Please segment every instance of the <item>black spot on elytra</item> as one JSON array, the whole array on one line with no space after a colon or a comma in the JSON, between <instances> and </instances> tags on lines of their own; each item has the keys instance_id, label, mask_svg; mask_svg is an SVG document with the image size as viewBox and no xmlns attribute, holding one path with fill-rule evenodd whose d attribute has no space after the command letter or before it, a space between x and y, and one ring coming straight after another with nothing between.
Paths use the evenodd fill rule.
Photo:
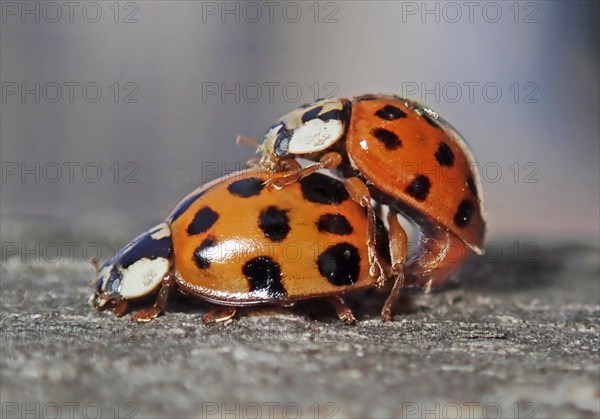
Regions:
<instances>
[{"instance_id":1,"label":"black spot on elytra","mask_svg":"<svg viewBox=\"0 0 600 419\"><path fill-rule=\"evenodd\" d=\"M275 242L279 242L283 240L291 230L289 223L289 218L287 215L287 211L274 206L270 206L260 212L258 223L259 227L268 239Z\"/></svg>"},{"instance_id":2,"label":"black spot on elytra","mask_svg":"<svg viewBox=\"0 0 600 419\"><path fill-rule=\"evenodd\" d=\"M391 121L407 117L406 113L400 109L394 106L390 105L386 105L386 106L382 108L375 112L375 115L381 119Z\"/></svg>"},{"instance_id":3,"label":"black spot on elytra","mask_svg":"<svg viewBox=\"0 0 600 419\"><path fill-rule=\"evenodd\" d=\"M260 256L250 260L243 266L242 271L248 280L250 287L250 291L260 294L266 294L263 296L270 298L282 298L287 294L281 281L281 272L280 265L275 262L270 258L265 256Z\"/></svg>"},{"instance_id":4,"label":"black spot on elytra","mask_svg":"<svg viewBox=\"0 0 600 419\"><path fill-rule=\"evenodd\" d=\"M322 214L319 218L317 225L319 231L324 232L328 232L337 235L347 235L352 233L353 229L347 218L342 215L338 214Z\"/></svg>"},{"instance_id":5,"label":"black spot on elytra","mask_svg":"<svg viewBox=\"0 0 600 419\"><path fill-rule=\"evenodd\" d=\"M457 227L463 228L467 226L470 222L472 218L474 211L474 206L472 202L468 200L462 200L458 207L458 208L454 216L454 222Z\"/></svg>"},{"instance_id":6,"label":"black spot on elytra","mask_svg":"<svg viewBox=\"0 0 600 419\"><path fill-rule=\"evenodd\" d=\"M212 227L219 217L219 215L209 207L205 206L198 211L195 215L194 218L187 228L187 235L194 235L202 233L207 231L211 227Z\"/></svg>"},{"instance_id":7,"label":"black spot on elytra","mask_svg":"<svg viewBox=\"0 0 600 419\"><path fill-rule=\"evenodd\" d=\"M316 107L311 109L307 111L303 114L301 119L302 123L305 123L313 119L317 118L323 107L324 106L318 106Z\"/></svg>"},{"instance_id":8,"label":"black spot on elytra","mask_svg":"<svg viewBox=\"0 0 600 419\"><path fill-rule=\"evenodd\" d=\"M373 130L372 129L371 133L377 140L384 144L386 148L390 150L394 150L400 147L402 143L398 136L393 132L383 128L377 128Z\"/></svg>"},{"instance_id":9,"label":"black spot on elytra","mask_svg":"<svg viewBox=\"0 0 600 419\"><path fill-rule=\"evenodd\" d=\"M214 248L216 242L213 237L209 237L202 242L194 252L193 259L196 265L201 269L206 269L210 267L211 260L215 249Z\"/></svg>"},{"instance_id":10,"label":"black spot on elytra","mask_svg":"<svg viewBox=\"0 0 600 419\"><path fill-rule=\"evenodd\" d=\"M338 180L320 173L314 173L304 178L299 181L304 198L311 202L330 205L331 204L338 204L348 199L349 195L344 186L343 183Z\"/></svg>"},{"instance_id":11,"label":"black spot on elytra","mask_svg":"<svg viewBox=\"0 0 600 419\"><path fill-rule=\"evenodd\" d=\"M252 177L252 178L241 179L230 184L227 189L232 194L239 197L246 198L259 195L264 187L264 181L261 179Z\"/></svg>"},{"instance_id":12,"label":"black spot on elytra","mask_svg":"<svg viewBox=\"0 0 600 419\"><path fill-rule=\"evenodd\" d=\"M187 198L186 198L177 205L173 210L167 222L172 223L182 215L195 201L206 193L206 190L204 190Z\"/></svg>"},{"instance_id":13,"label":"black spot on elytra","mask_svg":"<svg viewBox=\"0 0 600 419\"><path fill-rule=\"evenodd\" d=\"M360 256L356 247L349 243L340 243L330 247L318 256L317 264L320 274L328 280L331 284L339 286L350 285L357 281L360 273Z\"/></svg>"},{"instance_id":14,"label":"black spot on elytra","mask_svg":"<svg viewBox=\"0 0 600 419\"><path fill-rule=\"evenodd\" d=\"M475 198L478 198L478 193L476 185L472 176L470 174L467 179L467 185L469 190Z\"/></svg>"},{"instance_id":15,"label":"black spot on elytra","mask_svg":"<svg viewBox=\"0 0 600 419\"><path fill-rule=\"evenodd\" d=\"M419 201L425 201L428 195L431 185L431 183L428 177L424 175L419 175L406 187L405 192L409 195L415 199Z\"/></svg>"},{"instance_id":16,"label":"black spot on elytra","mask_svg":"<svg viewBox=\"0 0 600 419\"><path fill-rule=\"evenodd\" d=\"M438 163L443 166L452 167L454 163L455 158L454 154L449 146L444 142L440 142L437 150L434 155Z\"/></svg>"}]
</instances>

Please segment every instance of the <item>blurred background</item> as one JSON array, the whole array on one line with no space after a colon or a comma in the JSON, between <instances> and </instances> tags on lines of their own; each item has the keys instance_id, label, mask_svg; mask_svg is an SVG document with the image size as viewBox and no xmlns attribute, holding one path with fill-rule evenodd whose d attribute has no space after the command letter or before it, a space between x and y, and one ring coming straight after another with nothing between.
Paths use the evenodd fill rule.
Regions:
<instances>
[{"instance_id":1,"label":"blurred background","mask_svg":"<svg viewBox=\"0 0 600 419\"><path fill-rule=\"evenodd\" d=\"M448 120L467 138L479 163L489 221L489 241L583 242L598 246L600 201L598 2L414 2L410 1L328 2L220 2L156 1L108 2L2 2L0 123L2 172L0 208L2 241L71 239L81 244L91 240L126 241L165 217L178 200L205 181L241 168L253 155L252 148L234 144L238 133L259 139L280 115L317 98L384 92L424 101Z\"/></svg>"}]
</instances>

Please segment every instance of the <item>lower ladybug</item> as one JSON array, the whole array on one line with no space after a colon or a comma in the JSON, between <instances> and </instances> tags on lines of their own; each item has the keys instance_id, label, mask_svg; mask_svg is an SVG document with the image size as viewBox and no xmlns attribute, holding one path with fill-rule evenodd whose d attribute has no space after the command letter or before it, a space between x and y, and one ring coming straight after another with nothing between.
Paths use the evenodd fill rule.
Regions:
<instances>
[{"instance_id":1,"label":"lower ladybug","mask_svg":"<svg viewBox=\"0 0 600 419\"><path fill-rule=\"evenodd\" d=\"M267 187L269 172L252 168L218 179L198 189L183 199L171 212L166 220L136 238L99 269L94 292L90 299L91 305L99 309L112 308L116 315L123 315L127 310L129 302L156 295L155 304L137 311L133 316L134 321L147 322L164 312L169 294L176 290L216 305L204 318L205 323L225 321L233 317L237 307L264 304L292 306L296 301L319 298L328 300L334 307L340 319L351 325L356 319L342 297L346 294L371 289L378 280L369 273L369 256L365 238L368 226L365 209L352 200L342 182L323 171L311 174L281 191L273 191ZM390 249L386 229L381 221L377 219L378 254L390 272L390 250L396 261L405 256L402 249ZM397 298L397 290L388 298L384 311L389 312Z\"/></svg>"}]
</instances>

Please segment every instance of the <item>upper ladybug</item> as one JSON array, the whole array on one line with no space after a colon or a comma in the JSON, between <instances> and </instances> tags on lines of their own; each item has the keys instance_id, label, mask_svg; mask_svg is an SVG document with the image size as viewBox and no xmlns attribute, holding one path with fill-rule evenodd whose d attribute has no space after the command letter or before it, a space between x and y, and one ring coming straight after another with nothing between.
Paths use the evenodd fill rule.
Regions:
<instances>
[{"instance_id":1,"label":"upper ladybug","mask_svg":"<svg viewBox=\"0 0 600 419\"><path fill-rule=\"evenodd\" d=\"M482 208L481 185L472 154L467 144L453 127L432 110L422 104L396 96L366 95L348 98L322 100L299 108L283 116L267 131L265 139L258 152L262 153L260 165L274 171L296 168L296 177L285 176L272 182L277 187L283 187L321 168L337 169L339 174L346 179L346 187L355 199L369 210L371 220L375 219L371 197L379 204L389 205L392 210L402 212L419 225L422 233L417 258L405 268L408 283L419 285L436 286L443 282L467 260L467 246L478 254L482 254L485 226ZM301 168L295 158L307 159L315 163ZM372 252L372 269L377 270L379 264L375 252ZM369 248L374 248L374 236L368 235Z\"/></svg>"}]
</instances>

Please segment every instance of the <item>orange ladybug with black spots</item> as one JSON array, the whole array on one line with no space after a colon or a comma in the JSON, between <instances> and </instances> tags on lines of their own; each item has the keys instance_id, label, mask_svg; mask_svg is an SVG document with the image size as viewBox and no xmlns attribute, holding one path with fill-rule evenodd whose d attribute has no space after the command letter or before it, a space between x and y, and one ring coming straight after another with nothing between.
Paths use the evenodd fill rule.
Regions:
<instances>
[{"instance_id":1,"label":"orange ladybug with black spots","mask_svg":"<svg viewBox=\"0 0 600 419\"><path fill-rule=\"evenodd\" d=\"M164 222L140 236L100 269L91 304L100 309L112 307L117 314L125 314L129 302L156 295L155 304L135 312L134 319L138 321L150 321L165 310L169 294L176 290L217 305L204 319L207 323L223 321L233 317L238 307L265 304L289 306L300 300L319 298L329 301L336 310L339 317L347 323L355 323L355 317L343 300L344 295L373 288L377 279L369 274L369 258L365 239L368 226L365 209L353 201L342 182L324 171L310 174L281 192L267 189L270 173L259 168L235 173L212 182L191 193L174 208ZM390 249L384 224L378 220L375 232L379 239L376 251L389 273Z\"/></svg>"},{"instance_id":2,"label":"orange ladybug with black spots","mask_svg":"<svg viewBox=\"0 0 600 419\"><path fill-rule=\"evenodd\" d=\"M343 178L346 187L353 199L368 210L368 222L374 225L376 206L387 205L392 213L405 215L420 227L420 236L415 257L406 264L398 260L395 269L399 287L410 285L426 286L430 289L440 285L468 259L469 249L481 255L485 232L481 185L473 156L466 142L450 124L425 105L396 96L376 95L366 95L347 99L328 99L306 105L285 115L267 131L264 142L257 148L261 156L259 165L273 172L287 171L273 179L270 185L281 190L317 170L324 168L332 169ZM367 237L372 273L380 272L379 282L384 281L383 269L374 249L376 240L371 226ZM405 233L399 229L396 236L390 234L390 240L396 248L406 247ZM302 166L297 162L299 158L310 160L313 164Z\"/></svg>"}]
</instances>

